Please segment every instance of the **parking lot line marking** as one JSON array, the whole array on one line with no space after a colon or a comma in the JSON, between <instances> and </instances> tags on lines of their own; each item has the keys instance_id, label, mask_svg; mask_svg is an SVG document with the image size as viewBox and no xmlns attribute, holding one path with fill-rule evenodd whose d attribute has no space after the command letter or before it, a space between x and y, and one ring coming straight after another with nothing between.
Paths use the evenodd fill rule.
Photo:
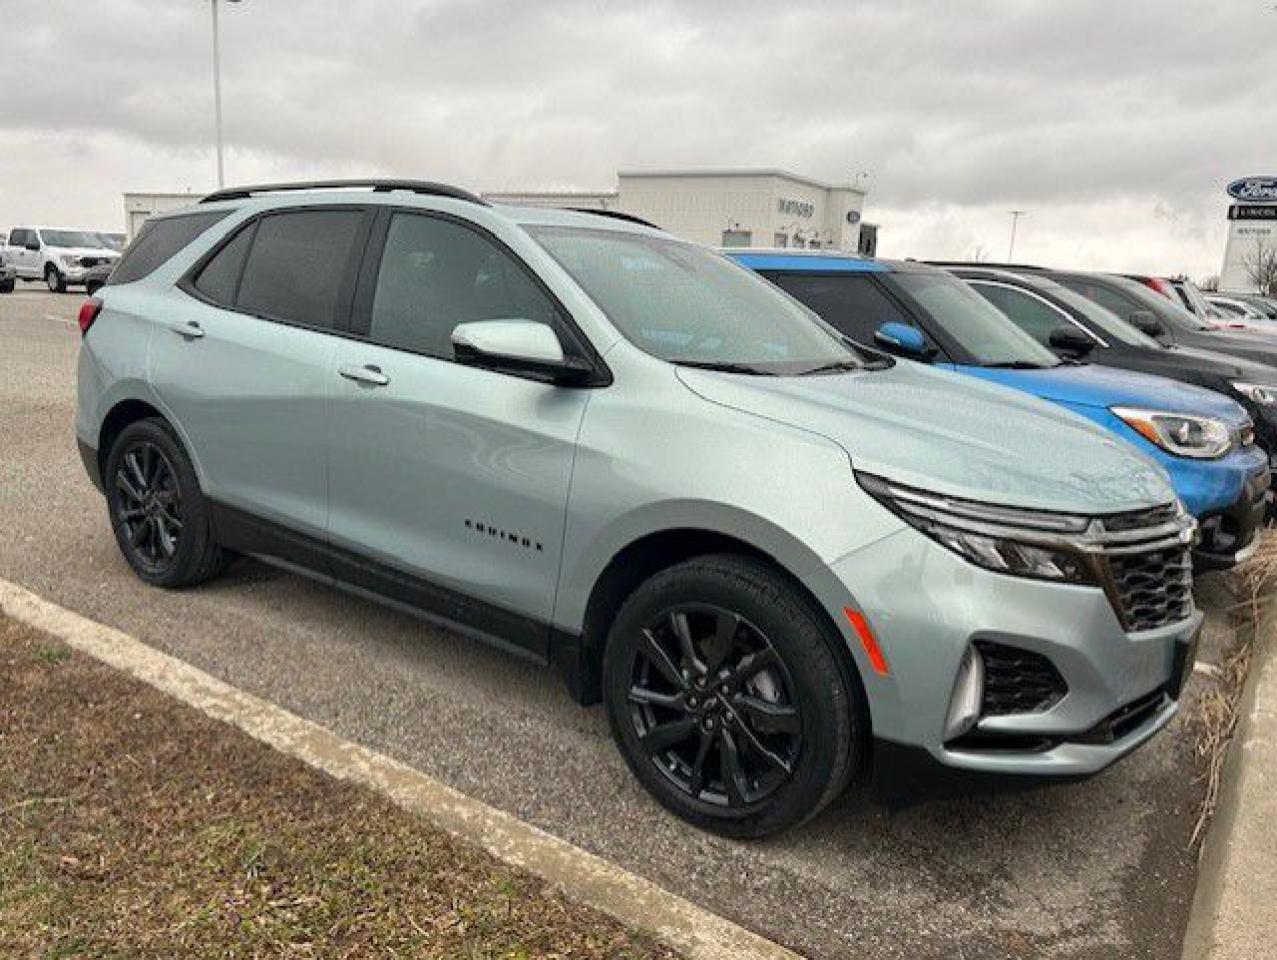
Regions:
<instances>
[{"instance_id":1,"label":"parking lot line marking","mask_svg":"<svg viewBox=\"0 0 1277 960\"><path fill-rule=\"evenodd\" d=\"M69 324L73 324L76 322L74 318L66 318L51 314L45 314L43 319Z\"/></svg>"},{"instance_id":2,"label":"parking lot line marking","mask_svg":"<svg viewBox=\"0 0 1277 960\"><path fill-rule=\"evenodd\" d=\"M452 834L482 848L499 860L538 876L577 901L601 911L631 927L645 931L694 960L800 960L799 955L618 866L452 788L403 763L341 737L331 731L231 685L126 634L50 602L12 582L0 578L0 611L160 690L218 720L226 722L270 746L331 775L373 789Z\"/></svg>"}]
</instances>

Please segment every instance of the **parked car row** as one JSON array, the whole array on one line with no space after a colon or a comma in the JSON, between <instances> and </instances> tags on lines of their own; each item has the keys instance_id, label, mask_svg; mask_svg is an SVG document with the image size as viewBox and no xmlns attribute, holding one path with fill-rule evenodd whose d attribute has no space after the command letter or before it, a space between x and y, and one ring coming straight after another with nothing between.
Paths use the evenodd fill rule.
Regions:
<instances>
[{"instance_id":1,"label":"parked car row","mask_svg":"<svg viewBox=\"0 0 1277 960\"><path fill-rule=\"evenodd\" d=\"M42 227L16 227L0 238L0 266L4 267L0 279L0 290L12 291L13 285L4 275L17 279L44 281L51 292L64 292L69 285L83 285L91 292L101 284L119 258L123 239L121 235L79 230L71 230Z\"/></svg>"},{"instance_id":2,"label":"parked car row","mask_svg":"<svg viewBox=\"0 0 1277 960\"><path fill-rule=\"evenodd\" d=\"M580 703L603 701L618 749L639 781L673 813L732 836L764 836L811 818L865 772L887 793L909 800L952 778L1075 778L1094 774L1149 740L1174 717L1203 619L1192 598L1193 564L1228 565L1249 550L1266 501L1277 372L1251 337L1160 322L1132 280L1100 307L1088 276L1034 270L954 269L819 253L711 251L621 214L496 207L457 187L410 181L365 181L234 188L148 222L101 290L82 306L76 432L86 471L105 495L107 518L124 558L145 582L174 589L210 580L233 554L248 554L409 609L557 666ZM1236 344L1213 353L1178 339Z\"/></svg>"}]
</instances>

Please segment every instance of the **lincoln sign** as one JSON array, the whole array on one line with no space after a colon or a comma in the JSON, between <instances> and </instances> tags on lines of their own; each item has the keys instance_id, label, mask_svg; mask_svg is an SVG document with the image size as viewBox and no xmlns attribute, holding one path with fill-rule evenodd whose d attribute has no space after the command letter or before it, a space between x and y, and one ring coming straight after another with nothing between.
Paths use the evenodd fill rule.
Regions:
<instances>
[{"instance_id":1,"label":"lincoln sign","mask_svg":"<svg viewBox=\"0 0 1277 960\"><path fill-rule=\"evenodd\" d=\"M777 208L779 213L804 218L809 218L813 216L815 208L814 203L784 198L777 198Z\"/></svg>"},{"instance_id":2,"label":"lincoln sign","mask_svg":"<svg viewBox=\"0 0 1277 960\"><path fill-rule=\"evenodd\" d=\"M1239 200L1252 203L1277 203L1277 177L1250 177L1234 181L1228 185L1227 190L1229 195Z\"/></svg>"}]
</instances>

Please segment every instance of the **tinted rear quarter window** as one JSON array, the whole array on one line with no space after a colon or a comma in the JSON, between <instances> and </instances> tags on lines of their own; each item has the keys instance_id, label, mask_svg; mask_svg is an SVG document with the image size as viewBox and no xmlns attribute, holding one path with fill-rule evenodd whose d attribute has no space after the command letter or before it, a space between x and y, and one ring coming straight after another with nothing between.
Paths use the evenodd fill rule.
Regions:
<instances>
[{"instance_id":1,"label":"tinted rear quarter window","mask_svg":"<svg viewBox=\"0 0 1277 960\"><path fill-rule=\"evenodd\" d=\"M107 281L110 286L137 281L151 274L211 226L228 215L231 211L223 210L180 215L147 221L125 253Z\"/></svg>"},{"instance_id":2,"label":"tinted rear quarter window","mask_svg":"<svg viewBox=\"0 0 1277 960\"><path fill-rule=\"evenodd\" d=\"M247 228L241 230L215 254L213 258L200 270L194 284L197 290L207 298L222 306L233 306L241 273L248 249L252 241L255 225L250 224Z\"/></svg>"},{"instance_id":3,"label":"tinted rear quarter window","mask_svg":"<svg viewBox=\"0 0 1277 960\"><path fill-rule=\"evenodd\" d=\"M358 209L345 210L307 210L266 215L258 221L241 279L235 305L239 309L265 317L316 327L334 327L339 311L339 294L347 271L364 212Z\"/></svg>"}]
</instances>

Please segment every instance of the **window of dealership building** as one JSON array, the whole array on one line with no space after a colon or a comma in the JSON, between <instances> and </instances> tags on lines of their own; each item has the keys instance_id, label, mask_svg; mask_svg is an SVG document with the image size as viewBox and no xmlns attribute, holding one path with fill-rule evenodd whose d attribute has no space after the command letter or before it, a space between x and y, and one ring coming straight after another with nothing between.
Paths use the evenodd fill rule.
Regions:
<instances>
[{"instance_id":1,"label":"window of dealership building","mask_svg":"<svg viewBox=\"0 0 1277 960\"><path fill-rule=\"evenodd\" d=\"M873 256L876 248L877 226L860 221L866 192L852 184L831 184L779 170L699 170L621 171L617 177L617 190L606 191L485 192L484 198L495 203L614 211L634 215L675 235L712 246L850 250Z\"/></svg>"}]
</instances>

